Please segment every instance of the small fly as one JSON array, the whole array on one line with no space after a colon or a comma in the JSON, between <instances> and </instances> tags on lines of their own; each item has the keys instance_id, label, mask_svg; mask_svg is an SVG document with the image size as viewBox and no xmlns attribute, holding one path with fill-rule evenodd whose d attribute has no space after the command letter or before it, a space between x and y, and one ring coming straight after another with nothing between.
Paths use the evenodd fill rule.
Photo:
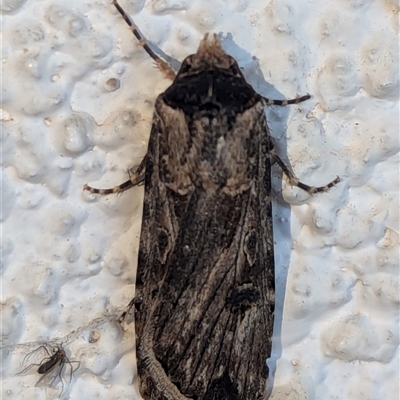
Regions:
<instances>
[{"instance_id":1,"label":"small fly","mask_svg":"<svg viewBox=\"0 0 400 400\"><path fill-rule=\"evenodd\" d=\"M37 373L42 375L35 385L35 387L41 387L45 386L55 388L60 380L61 381L62 387L61 394L64 390L64 379L69 385L72 380L72 375L80 366L80 361L70 361L62 345L55 345L47 344L39 347L25 356L23 363L40 350L46 353L47 357L43 358L39 363L32 363L17 374L20 374L25 372L34 366L38 366ZM66 364L69 364L70 370L70 376L68 382L65 378L63 372L66 367ZM78 363L77 367L73 369L72 363Z\"/></svg>"}]
</instances>

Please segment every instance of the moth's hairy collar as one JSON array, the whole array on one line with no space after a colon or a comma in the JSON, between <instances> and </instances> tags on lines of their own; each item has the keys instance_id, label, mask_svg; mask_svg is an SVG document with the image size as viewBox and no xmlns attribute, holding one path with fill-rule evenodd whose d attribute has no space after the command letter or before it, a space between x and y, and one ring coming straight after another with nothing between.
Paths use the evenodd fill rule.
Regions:
<instances>
[{"instance_id":1,"label":"moth's hairy collar","mask_svg":"<svg viewBox=\"0 0 400 400\"><path fill-rule=\"evenodd\" d=\"M206 33L200 43L196 53L187 57L183 62L180 70L177 76L177 79L190 75L193 75L206 72L210 70L216 70L228 72L232 75L242 77L239 67L235 59L227 54L225 52L222 48L221 41L215 33L213 34Z\"/></svg>"},{"instance_id":2,"label":"moth's hairy collar","mask_svg":"<svg viewBox=\"0 0 400 400\"><path fill-rule=\"evenodd\" d=\"M196 54L196 58L203 59L217 60L226 61L227 55L222 48L221 41L215 33L211 35L208 33L206 33L201 41L200 41L198 49Z\"/></svg>"}]
</instances>

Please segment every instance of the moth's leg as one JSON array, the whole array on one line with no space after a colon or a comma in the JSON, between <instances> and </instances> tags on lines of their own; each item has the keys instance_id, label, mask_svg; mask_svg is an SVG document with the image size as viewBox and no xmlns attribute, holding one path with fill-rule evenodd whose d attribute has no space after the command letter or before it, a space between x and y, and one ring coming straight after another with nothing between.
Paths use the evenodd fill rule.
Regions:
<instances>
[{"instance_id":1,"label":"moth's leg","mask_svg":"<svg viewBox=\"0 0 400 400\"><path fill-rule=\"evenodd\" d=\"M143 182L145 177L145 164L146 156L144 158L139 166L133 173L132 170L128 170L129 180L113 188L107 189L102 189L94 188L86 184L84 185L83 190L86 190L94 194L108 195L114 193L121 193Z\"/></svg>"},{"instance_id":2,"label":"moth's leg","mask_svg":"<svg viewBox=\"0 0 400 400\"><path fill-rule=\"evenodd\" d=\"M332 181L326 185L321 187L312 187L305 184L299 181L286 165L276 152L275 149L270 150L270 154L280 167L288 178L291 185L296 186L304 190L310 194L321 192L325 192L340 181L339 175Z\"/></svg>"},{"instance_id":3,"label":"moth's leg","mask_svg":"<svg viewBox=\"0 0 400 400\"><path fill-rule=\"evenodd\" d=\"M135 23L134 23L119 4L117 0L113 0L113 4L121 15L130 28L133 33L138 40L140 45L143 47L148 54L155 62L159 70L163 73L165 77L169 79L174 80L176 74L172 67L165 61L161 59L158 55L157 56L149 46L145 38L143 37Z\"/></svg>"},{"instance_id":4,"label":"moth's leg","mask_svg":"<svg viewBox=\"0 0 400 400\"><path fill-rule=\"evenodd\" d=\"M277 163L288 178L291 185L296 186L306 191L311 194L327 191L331 187L340 181L340 179L338 176L331 182L324 186L320 187L312 187L303 183L299 181L286 165L276 152L274 148L272 147L269 152L270 154ZM276 100L270 99L263 97L266 106L276 105L281 106L285 106L293 104L297 104L306 101L312 97L308 94L307 95L301 96L294 99L284 100Z\"/></svg>"},{"instance_id":5,"label":"moth's leg","mask_svg":"<svg viewBox=\"0 0 400 400\"><path fill-rule=\"evenodd\" d=\"M299 104L297 103L303 102L311 98L311 95L308 94L303 96L297 97L295 99L283 100L276 100L263 97L264 103L267 106L277 105L278 106L285 106L295 104Z\"/></svg>"},{"instance_id":6,"label":"moth's leg","mask_svg":"<svg viewBox=\"0 0 400 400\"><path fill-rule=\"evenodd\" d=\"M125 319L127 315L130 311L133 306L138 302L138 300L135 296L130 302L123 313L120 316L117 320L117 321L120 325Z\"/></svg>"}]
</instances>

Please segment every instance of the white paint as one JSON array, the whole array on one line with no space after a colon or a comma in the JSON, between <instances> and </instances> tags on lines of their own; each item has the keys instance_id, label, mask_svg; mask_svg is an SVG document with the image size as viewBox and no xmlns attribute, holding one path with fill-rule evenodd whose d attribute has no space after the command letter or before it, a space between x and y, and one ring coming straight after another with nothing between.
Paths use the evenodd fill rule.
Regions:
<instances>
[{"instance_id":1,"label":"white paint","mask_svg":"<svg viewBox=\"0 0 400 400\"><path fill-rule=\"evenodd\" d=\"M290 206L280 197L280 170L274 167L277 289L277 321L273 355L269 363L274 374L271 399L307 399L396 400L399 392L399 313L398 120L399 79L398 70L398 2L381 0L299 1L274 1L240 0L228 1L143 0L123 4L144 33L161 50L178 60L195 51L206 30L224 34L223 47L238 60L251 84L262 94L276 99L311 92L313 99L293 108L272 108L267 112L272 133L279 141L280 154L287 154L297 175L306 183L321 186L340 174L342 182L327 193L311 197L283 182L283 194ZM82 363L61 397L67 399L138 399L132 380L135 355L132 323L125 333L109 318L120 314L133 295L138 241L141 222L142 188L99 199L81 191L84 183L107 188L126 180L126 169L139 164L145 152L155 97L169 85L137 43L124 22L107 0L70 2L5 0L0 7L3 13L2 152L2 399L60 399L61 385L56 389L34 386L39 377L34 368L24 375L16 375L26 354L48 339L63 342L71 359Z\"/></svg>"}]
</instances>

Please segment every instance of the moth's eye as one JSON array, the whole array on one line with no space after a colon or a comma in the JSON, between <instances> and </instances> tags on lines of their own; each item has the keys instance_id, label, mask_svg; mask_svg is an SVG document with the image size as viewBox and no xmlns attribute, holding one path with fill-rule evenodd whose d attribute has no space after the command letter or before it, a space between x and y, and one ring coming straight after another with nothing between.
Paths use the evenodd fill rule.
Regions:
<instances>
[{"instance_id":1,"label":"moth's eye","mask_svg":"<svg viewBox=\"0 0 400 400\"><path fill-rule=\"evenodd\" d=\"M236 75L236 74L240 74L240 70L238 65L236 61L232 58L231 57L230 64L230 69L232 73Z\"/></svg>"},{"instance_id":2,"label":"moth's eye","mask_svg":"<svg viewBox=\"0 0 400 400\"><path fill-rule=\"evenodd\" d=\"M192 58L193 57L189 56L182 62L181 67L179 73L185 73L189 71L192 67Z\"/></svg>"}]
</instances>

